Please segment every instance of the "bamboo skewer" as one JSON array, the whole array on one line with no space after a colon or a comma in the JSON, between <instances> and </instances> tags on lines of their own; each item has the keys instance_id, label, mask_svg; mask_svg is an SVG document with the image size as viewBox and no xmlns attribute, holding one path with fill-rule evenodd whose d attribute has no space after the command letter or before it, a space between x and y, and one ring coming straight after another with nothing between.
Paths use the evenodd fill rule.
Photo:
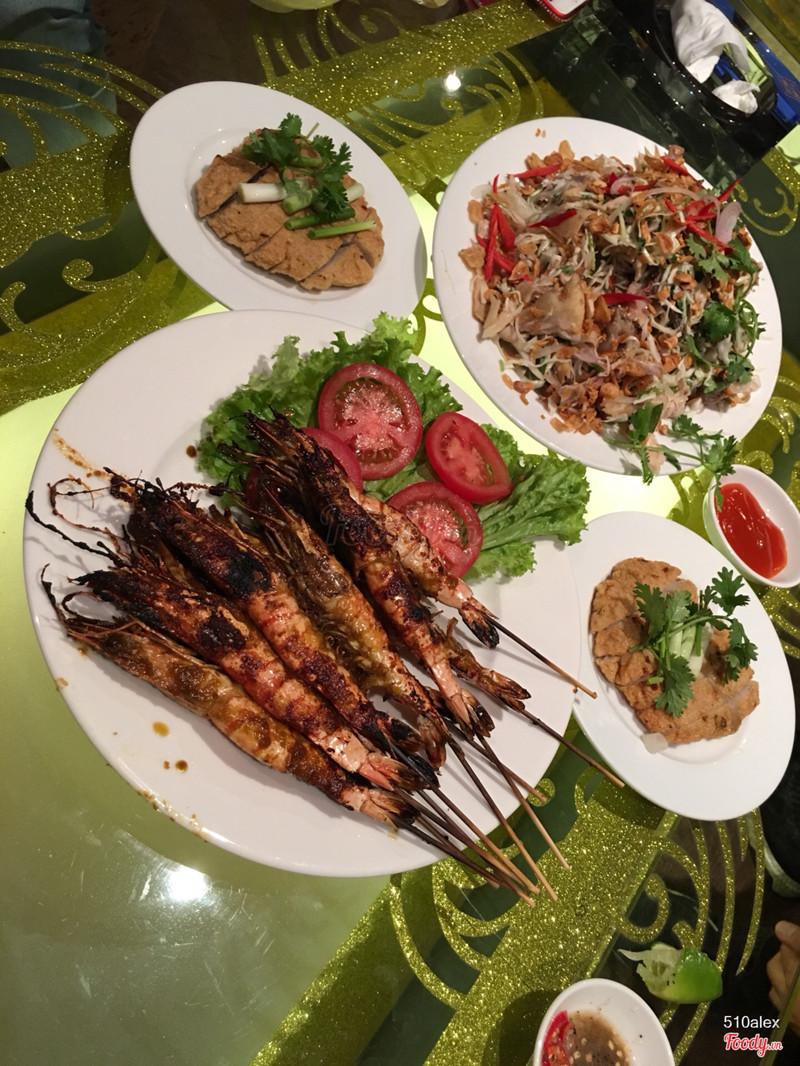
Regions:
<instances>
[{"instance_id":1,"label":"bamboo skewer","mask_svg":"<svg viewBox=\"0 0 800 1066\"><path fill-rule=\"evenodd\" d=\"M416 823L408 827L414 834L478 874L494 887L506 887L530 906L534 906L534 901L523 889L526 879L520 876L521 872L500 853L506 863L499 865L488 853L476 848L474 844L466 845L489 866L488 870L456 847L430 820L427 816L423 815L420 819L425 829ZM511 866L510 870L506 869L506 864ZM537 885L531 887L537 892Z\"/></svg>"},{"instance_id":2,"label":"bamboo skewer","mask_svg":"<svg viewBox=\"0 0 800 1066\"><path fill-rule=\"evenodd\" d=\"M450 809L454 811L475 836L491 851L496 858L507 870L510 875L520 882L520 884L534 894L538 894L540 890L538 885L531 881L504 853L488 836L484 833L442 792L436 794ZM427 802L433 806L431 793L423 794ZM474 842L467 845L475 849Z\"/></svg>"},{"instance_id":3,"label":"bamboo skewer","mask_svg":"<svg viewBox=\"0 0 800 1066\"><path fill-rule=\"evenodd\" d=\"M492 616L491 621L495 627L566 680L592 698L597 698L597 693L584 685L546 657Z\"/></svg>"},{"instance_id":4,"label":"bamboo skewer","mask_svg":"<svg viewBox=\"0 0 800 1066\"><path fill-rule=\"evenodd\" d=\"M556 894L519 837L499 808L467 759L461 746L451 740L451 746L457 757L497 819L511 838L541 884L554 901L558 898Z\"/></svg>"},{"instance_id":5,"label":"bamboo skewer","mask_svg":"<svg viewBox=\"0 0 800 1066\"><path fill-rule=\"evenodd\" d=\"M508 766L504 766L502 772L512 778L525 792L527 796L531 796L543 803L547 801L547 796L528 782ZM492 764L495 768L499 768L496 755L493 751L490 756L482 746L478 746L478 744L474 737L469 737L460 731L461 739L468 744Z\"/></svg>"},{"instance_id":6,"label":"bamboo skewer","mask_svg":"<svg viewBox=\"0 0 800 1066\"><path fill-rule=\"evenodd\" d=\"M624 787L624 782L612 772L564 737L550 726L527 709L523 708L518 712L562 744L572 752L577 755L619 787Z\"/></svg>"},{"instance_id":7,"label":"bamboo skewer","mask_svg":"<svg viewBox=\"0 0 800 1066\"><path fill-rule=\"evenodd\" d=\"M529 804L510 774L504 773L504 777L518 802L540 833L550 849L564 868L569 869L568 863L534 810ZM485 747L485 738L481 737L480 741ZM502 764L498 764L498 768L503 772Z\"/></svg>"}]
</instances>

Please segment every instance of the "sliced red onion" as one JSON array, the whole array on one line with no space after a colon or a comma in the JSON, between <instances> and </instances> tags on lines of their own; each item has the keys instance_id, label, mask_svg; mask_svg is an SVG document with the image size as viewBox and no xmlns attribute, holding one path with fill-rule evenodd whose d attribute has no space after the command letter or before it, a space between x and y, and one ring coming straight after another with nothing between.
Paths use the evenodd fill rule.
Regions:
<instances>
[{"instance_id":1,"label":"sliced red onion","mask_svg":"<svg viewBox=\"0 0 800 1066\"><path fill-rule=\"evenodd\" d=\"M741 211L741 203L737 201L733 201L725 204L718 216L715 228L715 237L724 244L728 244L732 238L735 226Z\"/></svg>"}]
</instances>

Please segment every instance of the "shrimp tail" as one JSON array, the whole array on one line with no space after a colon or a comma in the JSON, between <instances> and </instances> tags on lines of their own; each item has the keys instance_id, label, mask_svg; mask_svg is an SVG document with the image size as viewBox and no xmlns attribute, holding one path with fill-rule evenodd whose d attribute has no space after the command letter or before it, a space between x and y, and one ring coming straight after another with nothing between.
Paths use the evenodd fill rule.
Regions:
<instances>
[{"instance_id":1,"label":"shrimp tail","mask_svg":"<svg viewBox=\"0 0 800 1066\"><path fill-rule=\"evenodd\" d=\"M358 768L358 773L374 785L391 791L397 789L415 790L420 788L420 776L424 771L427 786L435 783L435 778L429 765L421 759L416 760L418 765L404 765L395 758L379 752L369 752ZM411 758L407 753L402 753L403 760Z\"/></svg>"},{"instance_id":2,"label":"shrimp tail","mask_svg":"<svg viewBox=\"0 0 800 1066\"><path fill-rule=\"evenodd\" d=\"M482 665L475 657L470 650L463 646L453 635L454 622L448 626L444 638L444 643L452 669L458 675L482 691L515 710L522 710L524 706L523 701L530 698L530 693L515 681L496 671Z\"/></svg>"},{"instance_id":3,"label":"shrimp tail","mask_svg":"<svg viewBox=\"0 0 800 1066\"><path fill-rule=\"evenodd\" d=\"M488 616L485 608L472 598L459 604L458 610L461 618L470 630L485 647L495 648L499 642L499 633Z\"/></svg>"},{"instance_id":4,"label":"shrimp tail","mask_svg":"<svg viewBox=\"0 0 800 1066\"><path fill-rule=\"evenodd\" d=\"M415 821L416 814L403 797L377 788L366 788L355 785L345 789L341 795L343 804L375 820L397 828L411 825Z\"/></svg>"}]
</instances>

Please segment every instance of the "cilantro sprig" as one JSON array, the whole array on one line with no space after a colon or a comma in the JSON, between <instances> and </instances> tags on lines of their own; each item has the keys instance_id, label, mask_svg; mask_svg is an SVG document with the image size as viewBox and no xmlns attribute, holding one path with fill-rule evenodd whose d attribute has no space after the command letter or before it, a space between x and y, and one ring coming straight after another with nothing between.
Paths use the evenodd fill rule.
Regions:
<instances>
[{"instance_id":1,"label":"cilantro sprig","mask_svg":"<svg viewBox=\"0 0 800 1066\"><path fill-rule=\"evenodd\" d=\"M757 648L748 638L740 621L733 616L735 609L749 602L749 596L743 593L744 578L723 567L708 586L700 592L696 604L687 589L668 593L643 583L637 583L634 592L637 608L646 626L645 639L632 650L650 650L656 658L656 671L647 683L663 685L662 692L656 697L655 706L674 717L682 714L692 696L692 684L696 676L690 664L691 658L700 654L705 626L728 631L728 649L723 655L723 683L736 680L743 669L757 658Z\"/></svg>"},{"instance_id":2,"label":"cilantro sprig","mask_svg":"<svg viewBox=\"0 0 800 1066\"><path fill-rule=\"evenodd\" d=\"M627 435L621 438L606 437L607 441L615 447L627 449L637 457L641 465L643 482L651 484L655 475L650 461L653 453L661 454L675 469L680 469L682 457L696 460L712 474L715 484L717 501L721 506L720 478L733 472L738 443L734 436L723 436L721 432L708 433L685 412L675 418L669 426L669 438L691 446L693 450L677 447L669 442L657 443L650 440L659 427L663 405L646 405L634 411L629 420Z\"/></svg>"},{"instance_id":3,"label":"cilantro sprig","mask_svg":"<svg viewBox=\"0 0 800 1066\"><path fill-rule=\"evenodd\" d=\"M300 117L291 113L286 115L275 131L265 128L251 132L242 147L242 155L261 166L273 165L278 171L281 179L290 188L293 195L285 204L290 204L295 211L313 205L317 221L334 221L348 216L349 203L342 178L351 170L351 149L345 142L337 149L329 136L311 133L304 134Z\"/></svg>"},{"instance_id":4,"label":"cilantro sprig","mask_svg":"<svg viewBox=\"0 0 800 1066\"><path fill-rule=\"evenodd\" d=\"M737 273L748 276L747 284L737 289L730 307L716 298L710 299L696 328L697 337L689 335L685 340L687 350L698 363L710 365L703 351L707 345L715 345L729 337L742 341L732 345L723 362L715 366L715 373L706 380L704 387L706 394L720 391L732 384L745 383L751 379L754 369L750 358L754 345L764 328L748 296L757 278L759 266L752 258L740 236L735 236L723 250L710 239L691 234L686 237L686 244L699 272L724 284Z\"/></svg>"}]
</instances>

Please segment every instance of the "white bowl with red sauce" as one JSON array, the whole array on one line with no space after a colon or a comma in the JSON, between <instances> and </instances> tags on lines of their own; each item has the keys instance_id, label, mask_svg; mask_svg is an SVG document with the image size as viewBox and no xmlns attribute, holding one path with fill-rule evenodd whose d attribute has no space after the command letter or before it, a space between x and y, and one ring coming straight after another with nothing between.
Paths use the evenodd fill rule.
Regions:
<instances>
[{"instance_id":1,"label":"white bowl with red sauce","mask_svg":"<svg viewBox=\"0 0 800 1066\"><path fill-rule=\"evenodd\" d=\"M800 511L785 491L768 475L752 467L737 465L732 473L721 478L723 505L720 513L715 501L715 490L712 484L703 502L703 519L708 536L714 546L751 582L789 589L800 583Z\"/></svg>"},{"instance_id":2,"label":"white bowl with red sauce","mask_svg":"<svg viewBox=\"0 0 800 1066\"><path fill-rule=\"evenodd\" d=\"M558 1033L564 1029L564 1017L578 1026L577 1032L581 1033L581 1019L599 1020L603 1028L607 1028L615 1045L614 1051L605 1046L595 1052L591 1061L598 1065L612 1060L618 1066L674 1066L674 1057L668 1038L656 1014L636 992L619 982L601 978L591 978L573 984L559 994L550 1006L540 1026L530 1066L548 1066L548 1059L545 1054L551 1041L558 1041ZM587 1062L586 1055L587 1047L583 1047L581 1057L575 1061L582 1066ZM616 1054L617 1045L625 1053L621 1057ZM609 1035L603 1032L602 1039Z\"/></svg>"}]
</instances>

